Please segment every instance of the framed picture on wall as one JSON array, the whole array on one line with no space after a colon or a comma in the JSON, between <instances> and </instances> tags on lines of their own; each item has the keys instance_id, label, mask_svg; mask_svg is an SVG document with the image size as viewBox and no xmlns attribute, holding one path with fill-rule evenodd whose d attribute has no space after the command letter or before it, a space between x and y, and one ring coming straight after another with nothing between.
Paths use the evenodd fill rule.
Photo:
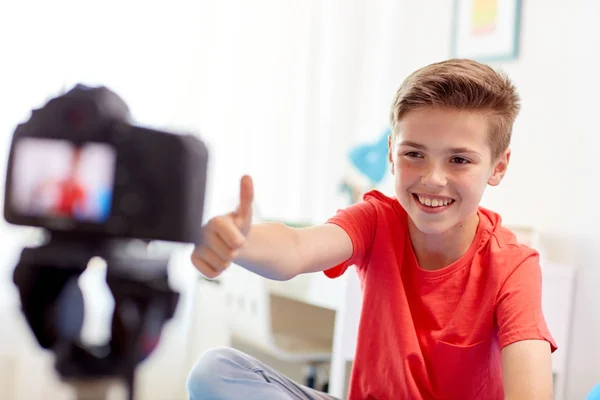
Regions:
<instances>
[{"instance_id":1,"label":"framed picture on wall","mask_svg":"<svg viewBox=\"0 0 600 400\"><path fill-rule=\"evenodd\" d=\"M521 0L454 0L451 53L453 58L468 58L483 62L515 60L519 54L519 50L521 15Z\"/></svg>"}]
</instances>

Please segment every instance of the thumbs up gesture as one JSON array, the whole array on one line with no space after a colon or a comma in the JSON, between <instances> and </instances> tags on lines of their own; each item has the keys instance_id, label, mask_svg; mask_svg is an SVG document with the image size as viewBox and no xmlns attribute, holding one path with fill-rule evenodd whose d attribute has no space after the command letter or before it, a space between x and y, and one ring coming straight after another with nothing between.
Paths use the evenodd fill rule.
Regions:
<instances>
[{"instance_id":1,"label":"thumbs up gesture","mask_svg":"<svg viewBox=\"0 0 600 400\"><path fill-rule=\"evenodd\" d=\"M203 242L195 248L191 257L193 265L205 276L212 279L219 275L237 258L250 230L252 221L253 182L249 176L243 176L240 183L240 201L236 210L230 213L212 218L203 228Z\"/></svg>"}]
</instances>

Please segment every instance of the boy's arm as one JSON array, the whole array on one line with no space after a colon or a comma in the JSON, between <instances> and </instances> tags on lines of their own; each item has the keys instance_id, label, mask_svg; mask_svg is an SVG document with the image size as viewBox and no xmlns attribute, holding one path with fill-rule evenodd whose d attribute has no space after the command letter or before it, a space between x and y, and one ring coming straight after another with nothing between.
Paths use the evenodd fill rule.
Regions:
<instances>
[{"instance_id":1,"label":"boy's arm","mask_svg":"<svg viewBox=\"0 0 600 400\"><path fill-rule=\"evenodd\" d=\"M548 400L552 400L553 396L551 360L551 353L550 344L544 340L522 340L506 346L502 350L502 370L505 399L510 400L515 399Z\"/></svg>"},{"instance_id":2,"label":"boy's arm","mask_svg":"<svg viewBox=\"0 0 600 400\"><path fill-rule=\"evenodd\" d=\"M337 265L352 257L352 243L347 233L339 226L332 224L326 224L308 228L292 228L280 223L265 223L252 226L239 255L233 262L268 279L283 280L291 279L299 274L311 272L318 272Z\"/></svg>"},{"instance_id":3,"label":"boy's arm","mask_svg":"<svg viewBox=\"0 0 600 400\"><path fill-rule=\"evenodd\" d=\"M246 176L242 178L240 189L240 205L234 212L211 219L203 229L202 243L195 248L192 254L192 263L204 275L210 278L215 278L233 262L268 279L283 280L290 279L301 273L320 271L344 262L352 256L353 249L351 240L347 233L337 225L327 224L309 228L295 229L279 223L268 223L252 225L252 210L253 188L251 178Z\"/></svg>"},{"instance_id":4,"label":"boy's arm","mask_svg":"<svg viewBox=\"0 0 600 400\"><path fill-rule=\"evenodd\" d=\"M517 265L508 275L499 293L496 315L499 342L502 349L502 366L505 395L506 399L552 399L552 382L551 353L556 349L556 345L546 325L542 307L542 273L538 253L525 247L511 247L512 253L506 253L506 259L514 260Z\"/></svg>"}]
</instances>

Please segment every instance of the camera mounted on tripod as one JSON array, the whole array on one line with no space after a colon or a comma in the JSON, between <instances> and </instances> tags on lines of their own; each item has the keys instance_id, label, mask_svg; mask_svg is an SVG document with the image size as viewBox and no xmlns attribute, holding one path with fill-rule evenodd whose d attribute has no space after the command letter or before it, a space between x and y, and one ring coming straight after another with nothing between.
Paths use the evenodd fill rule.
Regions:
<instances>
[{"instance_id":1,"label":"camera mounted on tripod","mask_svg":"<svg viewBox=\"0 0 600 400\"><path fill-rule=\"evenodd\" d=\"M162 326L174 315L179 295L169 287L167 267L170 257L154 257L140 249L133 255L130 243L136 241L162 241L194 244L200 242L207 171L207 149L198 137L150 129L131 123L128 106L118 95L106 88L77 85L70 91L49 101L41 108L32 111L29 120L17 126L11 143L5 188L4 217L11 224L43 228L48 234L48 241L39 247L23 249L13 277L19 290L23 312L40 346L56 353L55 367L63 379L89 381L107 378L124 378L129 386L129 397L133 399L133 380L136 366L151 354L159 342ZM103 258L107 266L106 282L115 301L110 342L99 346L86 346L79 340L84 318L83 297L77 281L93 257Z\"/></svg>"}]
</instances>

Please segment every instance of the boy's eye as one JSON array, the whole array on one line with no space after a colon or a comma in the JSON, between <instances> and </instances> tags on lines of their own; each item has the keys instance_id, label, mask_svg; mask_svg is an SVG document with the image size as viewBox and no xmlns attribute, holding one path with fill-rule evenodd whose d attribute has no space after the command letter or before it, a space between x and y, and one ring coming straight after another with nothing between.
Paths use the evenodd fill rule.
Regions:
<instances>
[{"instance_id":1,"label":"boy's eye","mask_svg":"<svg viewBox=\"0 0 600 400\"><path fill-rule=\"evenodd\" d=\"M454 157L452 158L451 159L451 163L463 164L467 164L470 163L470 160L467 159L462 157Z\"/></svg>"},{"instance_id":2,"label":"boy's eye","mask_svg":"<svg viewBox=\"0 0 600 400\"><path fill-rule=\"evenodd\" d=\"M412 151L404 153L404 156L410 158L421 158L423 157L422 154L421 154L417 152Z\"/></svg>"}]
</instances>

